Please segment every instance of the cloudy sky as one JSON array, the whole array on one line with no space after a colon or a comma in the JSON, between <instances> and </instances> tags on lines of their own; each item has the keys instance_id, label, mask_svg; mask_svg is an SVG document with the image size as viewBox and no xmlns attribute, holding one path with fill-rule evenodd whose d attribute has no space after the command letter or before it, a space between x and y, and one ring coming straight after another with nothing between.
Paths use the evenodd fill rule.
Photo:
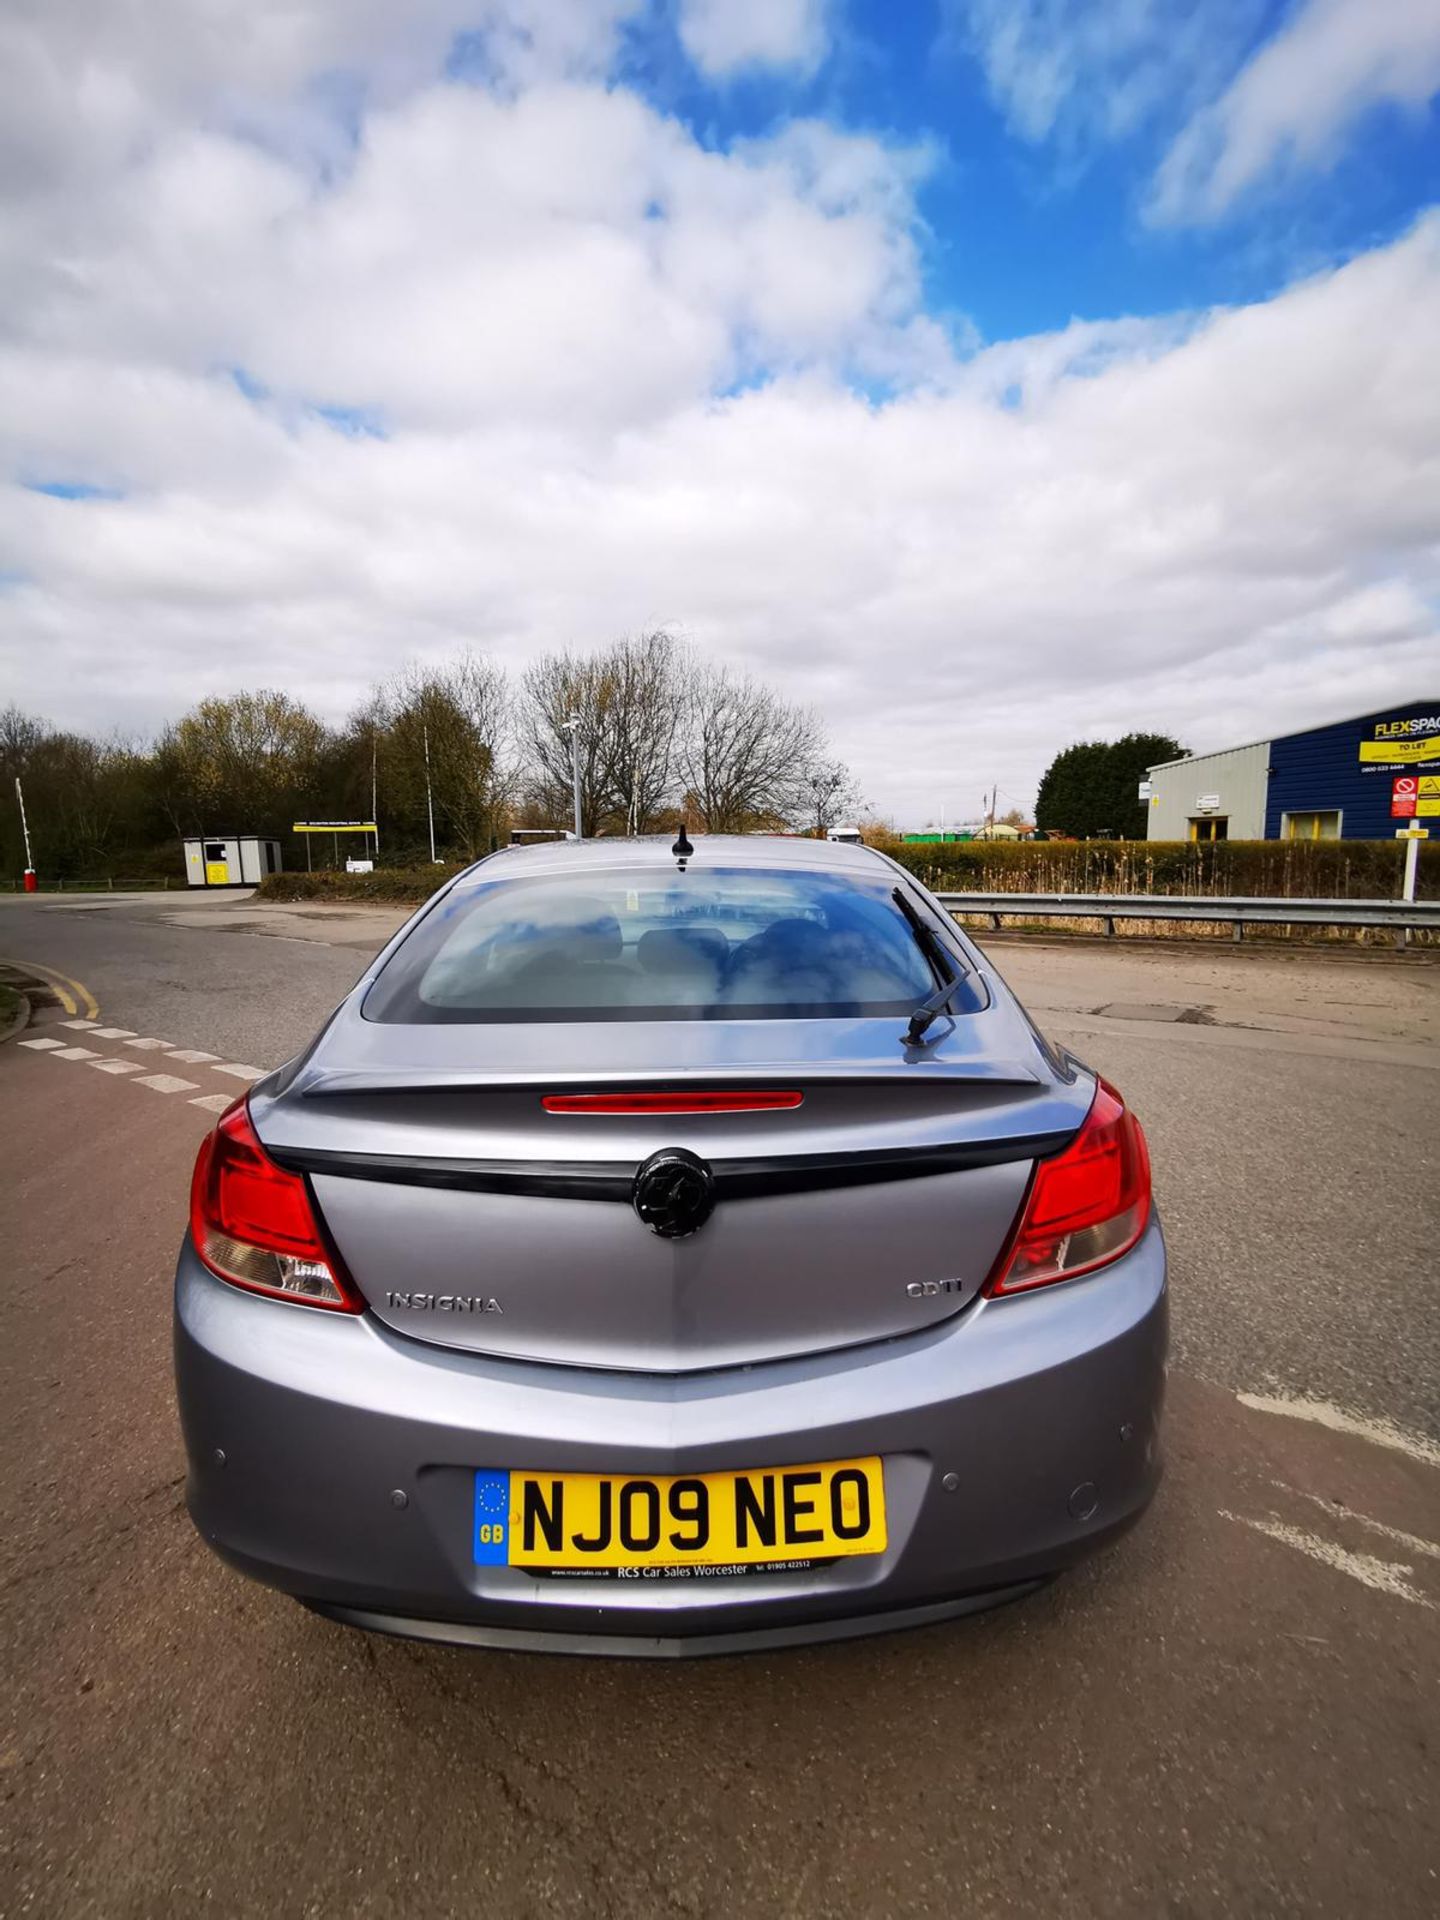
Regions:
<instances>
[{"instance_id":1,"label":"cloudy sky","mask_svg":"<svg viewBox=\"0 0 1440 1920\"><path fill-rule=\"evenodd\" d=\"M1074 739L1156 727L1204 749L1440 691L1440 0L263 0L7 0L0 16L0 693L65 726L146 733L205 693L269 683L340 719L373 677L468 643L518 668L537 653L662 624L817 705L873 804L907 824L976 812L985 786L1025 806L1052 752Z\"/></svg>"}]
</instances>

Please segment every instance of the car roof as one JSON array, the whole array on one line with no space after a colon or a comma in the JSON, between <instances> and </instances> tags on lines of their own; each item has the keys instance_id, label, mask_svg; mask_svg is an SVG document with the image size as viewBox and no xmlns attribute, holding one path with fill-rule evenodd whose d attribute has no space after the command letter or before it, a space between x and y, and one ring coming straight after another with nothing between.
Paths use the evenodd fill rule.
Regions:
<instances>
[{"instance_id":1,"label":"car roof","mask_svg":"<svg viewBox=\"0 0 1440 1920\"><path fill-rule=\"evenodd\" d=\"M472 867L459 883L541 875L551 876L570 871L594 873L608 869L674 871L674 833L660 835L516 845L504 848ZM862 845L779 835L696 834L691 835L694 852L686 858L688 867L765 868L871 874L890 865L884 856Z\"/></svg>"}]
</instances>

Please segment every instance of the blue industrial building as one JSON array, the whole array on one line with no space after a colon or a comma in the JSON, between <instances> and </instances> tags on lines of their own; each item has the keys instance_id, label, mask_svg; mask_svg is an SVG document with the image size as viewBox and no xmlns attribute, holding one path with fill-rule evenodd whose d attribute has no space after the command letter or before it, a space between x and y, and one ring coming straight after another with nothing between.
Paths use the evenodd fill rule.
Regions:
<instances>
[{"instance_id":1,"label":"blue industrial building","mask_svg":"<svg viewBox=\"0 0 1440 1920\"><path fill-rule=\"evenodd\" d=\"M1440 827L1440 697L1436 696L1264 741L1162 764L1149 769L1147 832L1150 839L1388 839L1404 824Z\"/></svg>"}]
</instances>

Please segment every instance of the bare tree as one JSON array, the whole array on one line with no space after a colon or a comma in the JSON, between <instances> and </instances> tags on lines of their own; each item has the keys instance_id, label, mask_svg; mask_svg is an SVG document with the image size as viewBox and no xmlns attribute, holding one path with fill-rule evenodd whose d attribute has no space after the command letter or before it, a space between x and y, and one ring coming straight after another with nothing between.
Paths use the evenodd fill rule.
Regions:
<instances>
[{"instance_id":1,"label":"bare tree","mask_svg":"<svg viewBox=\"0 0 1440 1920\"><path fill-rule=\"evenodd\" d=\"M664 809L673 797L675 746L689 662L668 633L658 629L617 643L600 656L604 671L600 713L603 770L610 789L609 806L621 817L625 834L633 836L654 830Z\"/></svg>"},{"instance_id":2,"label":"bare tree","mask_svg":"<svg viewBox=\"0 0 1440 1920\"><path fill-rule=\"evenodd\" d=\"M803 771L823 754L825 742L818 720L811 711L784 702L772 690L723 666L708 665L697 669L690 684L687 719L678 755L681 776L709 832L737 832L791 820L804 801Z\"/></svg>"},{"instance_id":3,"label":"bare tree","mask_svg":"<svg viewBox=\"0 0 1440 1920\"><path fill-rule=\"evenodd\" d=\"M572 815L572 735L566 724L572 717L580 721L576 736L579 759L581 831L588 837L598 832L611 806L613 788L606 732L607 674L599 657L563 652L543 656L525 673L519 733L529 795L552 825L568 824Z\"/></svg>"},{"instance_id":4,"label":"bare tree","mask_svg":"<svg viewBox=\"0 0 1440 1920\"><path fill-rule=\"evenodd\" d=\"M444 665L425 666L412 662L384 686L352 722L352 738L365 754L376 753L381 808L407 838L418 842L426 833L426 763L438 834L450 848L474 859L496 842L509 787L503 757L510 724L510 695L503 669L484 656L467 651Z\"/></svg>"},{"instance_id":5,"label":"bare tree","mask_svg":"<svg viewBox=\"0 0 1440 1920\"><path fill-rule=\"evenodd\" d=\"M18 775L23 775L28 762L52 730L44 721L26 714L12 703L0 712L0 772L9 784Z\"/></svg>"},{"instance_id":6,"label":"bare tree","mask_svg":"<svg viewBox=\"0 0 1440 1920\"><path fill-rule=\"evenodd\" d=\"M39 847L51 870L76 871L99 866L121 838L143 838L153 823L152 782L148 758L131 742L117 735L103 741L54 729L11 706L0 714L0 862L18 867L24 855L17 808L13 806L13 779L23 777L32 825L32 845Z\"/></svg>"},{"instance_id":7,"label":"bare tree","mask_svg":"<svg viewBox=\"0 0 1440 1920\"><path fill-rule=\"evenodd\" d=\"M832 826L838 825L846 814L854 811L860 803L859 793L849 769L839 761L816 759L802 770L800 786L805 811L807 830L822 838Z\"/></svg>"},{"instance_id":8,"label":"bare tree","mask_svg":"<svg viewBox=\"0 0 1440 1920\"><path fill-rule=\"evenodd\" d=\"M556 822L570 820L572 808L571 735L567 722L578 718L582 831L588 836L604 830L638 835L655 829L675 789L675 746L688 664L682 649L661 629L617 642L597 654L583 655L568 651L545 656L526 674L521 744L530 764L530 797Z\"/></svg>"}]
</instances>

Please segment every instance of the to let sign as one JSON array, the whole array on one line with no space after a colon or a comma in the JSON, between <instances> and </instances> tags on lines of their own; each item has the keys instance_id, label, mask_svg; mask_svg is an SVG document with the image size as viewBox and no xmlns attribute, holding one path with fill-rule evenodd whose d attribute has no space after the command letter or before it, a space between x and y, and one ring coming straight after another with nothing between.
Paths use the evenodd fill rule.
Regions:
<instances>
[{"instance_id":1,"label":"to let sign","mask_svg":"<svg viewBox=\"0 0 1440 1920\"><path fill-rule=\"evenodd\" d=\"M1391 817L1397 819L1410 819L1415 817L1417 811L1418 789L1418 776L1412 775L1395 776L1392 783Z\"/></svg>"}]
</instances>

